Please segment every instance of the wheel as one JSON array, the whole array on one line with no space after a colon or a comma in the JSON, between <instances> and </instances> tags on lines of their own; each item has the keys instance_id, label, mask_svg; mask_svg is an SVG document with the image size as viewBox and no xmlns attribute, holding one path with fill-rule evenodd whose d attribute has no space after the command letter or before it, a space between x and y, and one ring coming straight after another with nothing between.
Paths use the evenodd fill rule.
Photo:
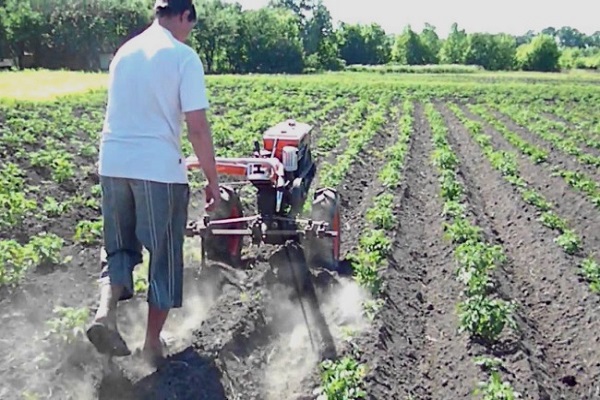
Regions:
<instances>
[{"instance_id":1,"label":"wheel","mask_svg":"<svg viewBox=\"0 0 600 400\"><path fill-rule=\"evenodd\" d=\"M316 191L314 196L310 218L314 221L322 221L329 224L328 230L335 231L338 236L321 238L315 237L307 238L304 242L304 250L308 264L312 267L320 267L332 270L337 270L339 265L341 238L340 208L339 201L339 195L334 189L328 188L324 188Z\"/></svg>"},{"instance_id":2,"label":"wheel","mask_svg":"<svg viewBox=\"0 0 600 400\"><path fill-rule=\"evenodd\" d=\"M235 266L239 265L241 261L241 254L243 243L243 236L237 235L213 235L208 232L203 239L202 245L207 259L223 262ZM243 210L241 201L237 193L229 186L221 185L220 192L221 201L216 209L207 213L210 221L214 221L233 218L243 217ZM219 225L219 228L228 229L243 229L244 225L242 222Z\"/></svg>"}]
</instances>

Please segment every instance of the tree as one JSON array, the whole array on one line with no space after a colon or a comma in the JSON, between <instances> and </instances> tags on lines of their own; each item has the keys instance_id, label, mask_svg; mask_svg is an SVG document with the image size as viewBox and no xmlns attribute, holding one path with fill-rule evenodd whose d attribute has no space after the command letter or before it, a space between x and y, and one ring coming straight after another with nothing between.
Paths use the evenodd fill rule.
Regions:
<instances>
[{"instance_id":1,"label":"tree","mask_svg":"<svg viewBox=\"0 0 600 400\"><path fill-rule=\"evenodd\" d=\"M516 61L515 61L517 45L516 44L516 40L513 36L506 34L494 35L493 39L495 43L495 56L492 63L491 70L513 70L516 66Z\"/></svg>"},{"instance_id":2,"label":"tree","mask_svg":"<svg viewBox=\"0 0 600 400\"><path fill-rule=\"evenodd\" d=\"M391 52L391 47L384 29L379 24L373 23L372 24L363 26L362 29L367 55L367 63L373 65L385 64L389 61Z\"/></svg>"},{"instance_id":3,"label":"tree","mask_svg":"<svg viewBox=\"0 0 600 400\"><path fill-rule=\"evenodd\" d=\"M564 26L559 29L556 33L556 37L557 37L559 41L561 46L565 47L569 47L584 48L586 43L586 38L584 34L580 32L576 29L570 27Z\"/></svg>"},{"instance_id":4,"label":"tree","mask_svg":"<svg viewBox=\"0 0 600 400\"><path fill-rule=\"evenodd\" d=\"M600 48L600 31L597 31L592 34L592 35L588 37L588 45L592 47L596 47Z\"/></svg>"},{"instance_id":5,"label":"tree","mask_svg":"<svg viewBox=\"0 0 600 400\"><path fill-rule=\"evenodd\" d=\"M225 69L225 66L217 65L226 63L226 53L231 47L235 46L238 36L237 32L241 17L242 12L240 4L226 4L219 0L210 0L202 2L198 8L198 22L192 34L198 50L203 56L206 66L207 72L214 72L220 68Z\"/></svg>"},{"instance_id":6,"label":"tree","mask_svg":"<svg viewBox=\"0 0 600 400\"><path fill-rule=\"evenodd\" d=\"M34 10L28 2L17 0L7 0L5 4L3 16L4 32L5 39L12 55L18 59L19 68L23 66L23 58L26 51L32 51L36 46L43 34L44 21L43 16L40 12Z\"/></svg>"},{"instance_id":7,"label":"tree","mask_svg":"<svg viewBox=\"0 0 600 400\"><path fill-rule=\"evenodd\" d=\"M548 36L555 37L557 34L557 30L553 27L548 27L543 29L542 28L541 34L547 35Z\"/></svg>"},{"instance_id":8,"label":"tree","mask_svg":"<svg viewBox=\"0 0 600 400\"><path fill-rule=\"evenodd\" d=\"M555 40L550 36L541 34L537 36L528 44L520 46L517 50L517 63L520 68L527 71L536 71L551 72L559 70L559 62L561 53Z\"/></svg>"},{"instance_id":9,"label":"tree","mask_svg":"<svg viewBox=\"0 0 600 400\"><path fill-rule=\"evenodd\" d=\"M530 43L533 38L534 38L536 34L533 30L528 30L526 34L517 36L516 38L516 42L517 46L524 44Z\"/></svg>"},{"instance_id":10,"label":"tree","mask_svg":"<svg viewBox=\"0 0 600 400\"><path fill-rule=\"evenodd\" d=\"M336 32L337 40L340 50L340 56L348 64L365 64L373 65L386 63L389 59L391 51L390 45L385 32L378 24L363 25L359 24L350 24L342 23L340 27Z\"/></svg>"},{"instance_id":11,"label":"tree","mask_svg":"<svg viewBox=\"0 0 600 400\"><path fill-rule=\"evenodd\" d=\"M274 73L278 72L293 73L301 73L304 67L303 56L303 49L299 29L294 15L287 10L268 8L263 8L256 10L249 10L244 12L238 33L237 51L231 51L230 56L236 71L243 72Z\"/></svg>"},{"instance_id":12,"label":"tree","mask_svg":"<svg viewBox=\"0 0 600 400\"><path fill-rule=\"evenodd\" d=\"M488 70L509 70L514 68L514 59L516 52L516 40L515 38L505 34L473 33L468 36L468 47L466 53L465 64L478 65Z\"/></svg>"},{"instance_id":13,"label":"tree","mask_svg":"<svg viewBox=\"0 0 600 400\"><path fill-rule=\"evenodd\" d=\"M329 40L332 36L334 32L331 15L330 12L321 0L319 0L315 5L312 13L312 17L306 21L303 32L303 37L304 47L306 55L310 55L316 53L320 47L322 41Z\"/></svg>"},{"instance_id":14,"label":"tree","mask_svg":"<svg viewBox=\"0 0 600 400\"><path fill-rule=\"evenodd\" d=\"M396 38L393 49L392 56L393 61L405 65L421 65L427 63L427 49L423 44L420 37L412 29L410 25L405 28L403 33Z\"/></svg>"},{"instance_id":15,"label":"tree","mask_svg":"<svg viewBox=\"0 0 600 400\"><path fill-rule=\"evenodd\" d=\"M453 22L449 35L442 45L440 51L440 62L446 64L461 64L465 63L465 59L468 46L468 38L465 30L458 30L458 25Z\"/></svg>"},{"instance_id":16,"label":"tree","mask_svg":"<svg viewBox=\"0 0 600 400\"><path fill-rule=\"evenodd\" d=\"M267 6L274 8L281 8L293 12L299 19L304 20L306 13L307 12L313 9L312 0L270 0Z\"/></svg>"},{"instance_id":17,"label":"tree","mask_svg":"<svg viewBox=\"0 0 600 400\"><path fill-rule=\"evenodd\" d=\"M439 55L441 47L441 42L438 35L435 31L435 27L427 23L426 22L425 26L420 35L420 40L423 47L424 53L424 64L435 64L439 63Z\"/></svg>"}]
</instances>

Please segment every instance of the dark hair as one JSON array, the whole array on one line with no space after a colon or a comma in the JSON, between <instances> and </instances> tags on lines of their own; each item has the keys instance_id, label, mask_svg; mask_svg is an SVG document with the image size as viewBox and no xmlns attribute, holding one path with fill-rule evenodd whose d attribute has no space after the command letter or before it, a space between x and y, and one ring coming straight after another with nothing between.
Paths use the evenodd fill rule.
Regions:
<instances>
[{"instance_id":1,"label":"dark hair","mask_svg":"<svg viewBox=\"0 0 600 400\"><path fill-rule=\"evenodd\" d=\"M184 12L189 10L190 13L187 20L191 22L197 19L196 9L192 1L193 0L157 0L154 7L156 17L163 17L176 16L180 15Z\"/></svg>"}]
</instances>

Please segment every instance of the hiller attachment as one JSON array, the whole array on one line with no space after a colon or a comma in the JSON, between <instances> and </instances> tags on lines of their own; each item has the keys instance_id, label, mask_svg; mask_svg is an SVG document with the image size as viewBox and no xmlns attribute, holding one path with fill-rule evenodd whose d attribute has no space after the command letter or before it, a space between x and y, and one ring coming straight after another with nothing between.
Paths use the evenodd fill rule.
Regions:
<instances>
[{"instance_id":1,"label":"hiller attachment","mask_svg":"<svg viewBox=\"0 0 600 400\"><path fill-rule=\"evenodd\" d=\"M218 219L212 219L210 215L205 215L201 221L195 221L188 224L188 235L199 235L202 239L202 258L217 258L237 265L240 261L242 238L246 236L251 237L251 244L258 245L266 243L284 242L291 239L296 242L309 243L318 247L320 239L338 237L338 231L329 229L329 223L321 220L317 221L299 218L293 219L275 215L268 219L264 219L261 215L257 215L246 217L242 216ZM221 185L221 192L228 192L224 199L235 199L237 195L232 195L233 189ZM237 214L239 209L231 207L231 203L225 203L231 210L230 214ZM295 226L299 227L295 229L279 228L283 226ZM305 249L310 253L311 248Z\"/></svg>"}]
</instances>

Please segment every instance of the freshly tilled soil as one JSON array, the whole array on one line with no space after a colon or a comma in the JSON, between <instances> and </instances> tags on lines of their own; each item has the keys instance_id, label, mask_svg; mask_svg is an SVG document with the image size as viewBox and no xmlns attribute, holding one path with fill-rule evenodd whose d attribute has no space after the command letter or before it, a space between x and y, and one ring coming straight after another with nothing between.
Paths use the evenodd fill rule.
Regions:
<instances>
[{"instance_id":1,"label":"freshly tilled soil","mask_svg":"<svg viewBox=\"0 0 600 400\"><path fill-rule=\"evenodd\" d=\"M319 384L318 362L324 357L313 350L312 343L323 347L329 334L334 338L336 354L346 354L349 349L342 339L343 328L356 329L361 361L367 365L366 387L369 399L437 399L472 398L472 391L485 376L473 362L477 355L492 354L503 358L505 378L527 399L593 399L600 391L600 355L597 347L600 301L577 276L574 257L567 256L552 240L553 233L536 221L536 213L489 164L461 124L442 106L437 105L449 124L451 145L461 160L460 179L467 189L470 214L491 241L502 245L510 260L505 268L496 272L499 294L518 303L519 332L508 337L502 348L486 348L457 333L458 323L455 307L461 297L461 288L454 278L455 263L451 246L443 237L438 178L431 161L431 133L420 103L416 103L414 127L401 185L395 193L394 212L399 222L393 232L393 247L384 276L383 308L371 325L361 314L360 302L366 297L350 278L322 271L314 271L319 307L295 298L293 289L280 284L270 261L280 268L281 258L272 261L273 247L248 250L249 268L237 270L213 264L201 271L199 266L197 241L190 239L186 275L186 304L169 320L166 330L171 336L168 364L156 371L147 367L135 356L105 361L86 341L68 346L43 341L43 329L33 330L47 318L51 306L43 298L52 296L53 303L82 304L95 310L99 255L95 249L82 250L70 244L65 253L72 252L76 267L35 276L14 293L1 294L0 376L6 384L0 390L0 399L18 399L23 389L38 389L39 398L90 399L314 399L313 389ZM382 131L376 136L341 184L344 254L353 250L365 226L365 212L381 189L376 179L384 161L376 155L397 139L397 117L392 115ZM599 224L586 201L545 169L519 157L521 175L557 205L559 214L568 219L583 236L586 249L600 245L596 234ZM133 351L143 342L146 306L143 296L126 303L119 324ZM486 127L498 149L513 150L496 131ZM17 336L30 343L16 357L10 345ZM339 147L326 158L330 161L339 153ZM65 223L65 237L73 229Z\"/></svg>"},{"instance_id":2,"label":"freshly tilled soil","mask_svg":"<svg viewBox=\"0 0 600 400\"><path fill-rule=\"evenodd\" d=\"M506 298L517 301L519 332L506 352L500 352L507 364L509 378L513 385L525 398L538 399L592 399L599 389L598 382L600 355L597 344L598 338L600 300L577 275L577 259L564 253L552 239L555 234L538 221L535 209L524 202L513 188L489 164L462 124L443 106L439 106L447 121L451 134L451 143L461 160L461 171L470 189L472 202L478 211L480 221L478 225L486 227L491 238L502 246L509 260L505 269L498 271L500 290ZM531 165L521 158L519 170L524 178L540 191L553 193L551 185L539 185L535 179L544 179L544 173L533 174L532 170L540 167ZM486 126L485 132L493 137L494 148L511 150L499 133ZM577 227L577 220L565 216ZM557 213L563 214L562 207Z\"/></svg>"}]
</instances>

